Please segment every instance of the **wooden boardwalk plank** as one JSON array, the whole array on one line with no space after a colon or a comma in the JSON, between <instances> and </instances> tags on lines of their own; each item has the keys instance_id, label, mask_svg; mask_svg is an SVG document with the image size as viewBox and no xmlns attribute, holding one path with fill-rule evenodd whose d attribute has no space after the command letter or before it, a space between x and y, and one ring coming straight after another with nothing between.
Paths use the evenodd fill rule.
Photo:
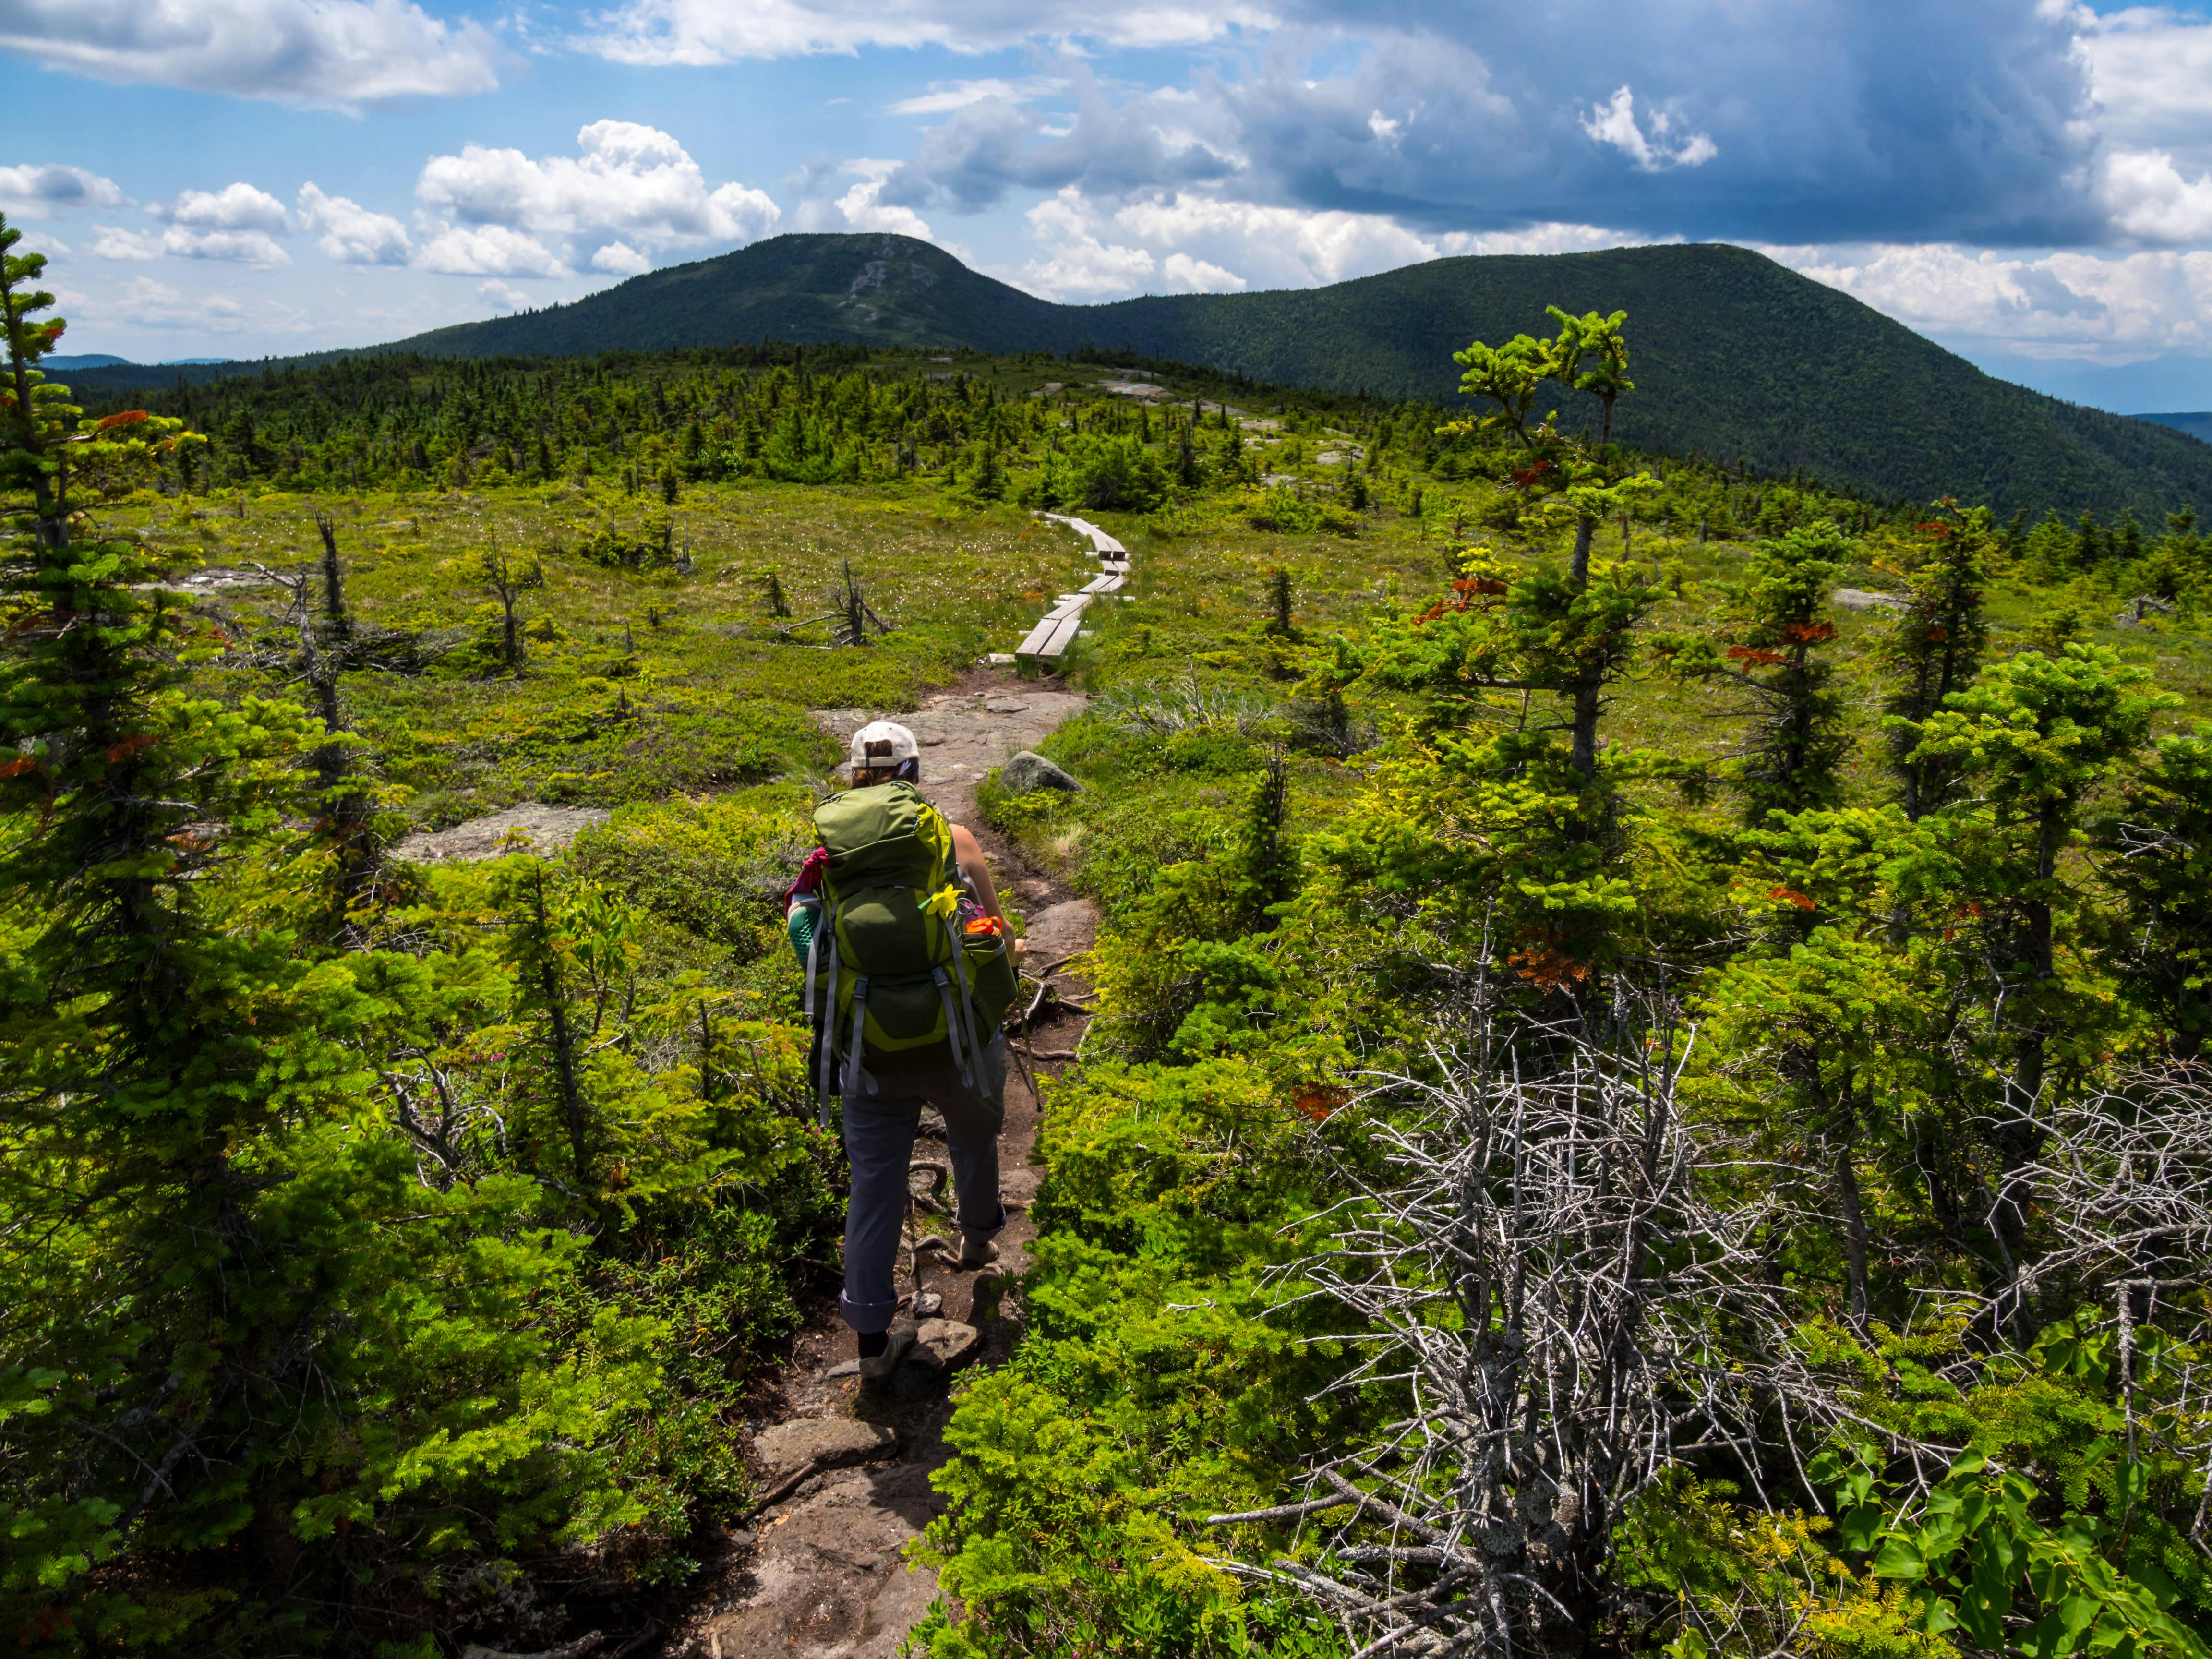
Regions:
<instances>
[{"instance_id":1,"label":"wooden boardwalk plank","mask_svg":"<svg viewBox=\"0 0 2212 1659\"><path fill-rule=\"evenodd\" d=\"M1062 618L1047 618L1017 650L1017 656L1030 656L1040 659L1055 659L1064 654L1075 638L1080 625L1080 613Z\"/></svg>"}]
</instances>

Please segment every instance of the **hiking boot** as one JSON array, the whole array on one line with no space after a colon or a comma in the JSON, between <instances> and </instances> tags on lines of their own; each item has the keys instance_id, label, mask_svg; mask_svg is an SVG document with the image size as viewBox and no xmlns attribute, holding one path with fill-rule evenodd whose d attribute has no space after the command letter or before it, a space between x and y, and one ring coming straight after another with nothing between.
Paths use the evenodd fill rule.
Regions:
<instances>
[{"instance_id":1,"label":"hiking boot","mask_svg":"<svg viewBox=\"0 0 2212 1659\"><path fill-rule=\"evenodd\" d=\"M865 1389L878 1389L888 1382L916 1339L916 1327L910 1323L894 1325L886 1334L886 1346L883 1354L860 1358L859 1362L860 1385Z\"/></svg>"},{"instance_id":2,"label":"hiking boot","mask_svg":"<svg viewBox=\"0 0 2212 1659\"><path fill-rule=\"evenodd\" d=\"M972 1271L991 1264L998 1259L999 1250L995 1242L963 1235L962 1247L957 1258L957 1266L960 1270Z\"/></svg>"}]
</instances>

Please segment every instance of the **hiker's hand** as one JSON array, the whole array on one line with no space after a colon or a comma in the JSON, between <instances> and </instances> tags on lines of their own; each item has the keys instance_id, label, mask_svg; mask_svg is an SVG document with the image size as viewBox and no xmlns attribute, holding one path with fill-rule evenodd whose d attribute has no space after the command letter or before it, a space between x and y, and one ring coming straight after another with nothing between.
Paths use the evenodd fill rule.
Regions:
<instances>
[{"instance_id":1,"label":"hiker's hand","mask_svg":"<svg viewBox=\"0 0 2212 1659\"><path fill-rule=\"evenodd\" d=\"M1029 952L1028 942L1024 939L1016 938L1011 941L1011 957L1018 965Z\"/></svg>"}]
</instances>

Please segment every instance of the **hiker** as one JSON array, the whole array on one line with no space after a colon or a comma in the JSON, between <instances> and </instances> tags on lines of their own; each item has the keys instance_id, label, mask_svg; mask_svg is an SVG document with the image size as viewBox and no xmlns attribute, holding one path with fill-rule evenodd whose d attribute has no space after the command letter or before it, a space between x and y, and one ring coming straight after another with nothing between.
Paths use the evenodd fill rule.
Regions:
<instances>
[{"instance_id":1,"label":"hiker","mask_svg":"<svg viewBox=\"0 0 2212 1659\"><path fill-rule=\"evenodd\" d=\"M787 911L791 939L809 975L809 1012L816 1014L814 1067L826 1128L829 1096L840 1095L851 1178L840 1313L857 1335L864 1387L887 1382L916 1334L913 1322L897 1322L896 1259L909 1200L908 1162L925 1103L943 1115L960 1241L957 1267L972 1272L994 1261L1005 1214L1000 1194L997 1139L1002 1123L1006 1044L998 1027L1014 994L1013 963L1025 947L1010 939L988 863L971 833L948 822L919 794L919 744L908 727L884 720L865 726L852 739L852 788L817 810L818 846L807 858Z\"/></svg>"}]
</instances>

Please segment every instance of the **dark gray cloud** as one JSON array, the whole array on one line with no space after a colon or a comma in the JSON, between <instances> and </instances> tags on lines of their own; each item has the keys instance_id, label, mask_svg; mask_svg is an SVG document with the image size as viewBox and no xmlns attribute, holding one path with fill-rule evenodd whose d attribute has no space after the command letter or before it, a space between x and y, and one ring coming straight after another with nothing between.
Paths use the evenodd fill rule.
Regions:
<instances>
[{"instance_id":1,"label":"dark gray cloud","mask_svg":"<svg viewBox=\"0 0 2212 1659\"><path fill-rule=\"evenodd\" d=\"M944 207L967 214L994 208L1015 191L1056 191L1073 183L1094 194L1115 195L1220 182L1238 172L1236 161L1202 142L1181 141L1171 127L1177 112L1173 100L1141 94L1115 100L1088 73L1078 73L1071 95L1075 106L1062 125L1025 104L993 96L969 105L925 133L914 155L885 179L881 201L918 209Z\"/></svg>"},{"instance_id":2,"label":"dark gray cloud","mask_svg":"<svg viewBox=\"0 0 2212 1659\"><path fill-rule=\"evenodd\" d=\"M1012 192L1073 185L1096 198L1206 185L1259 203L1389 214L1427 229L1490 229L1571 219L1652 234L1797 240L1949 239L1992 246L2094 241L2100 230L2089 68L2071 15L2026 0L1666 0L1635 8L1565 0L1534 27L1524 8L1415 0L1376 29L1373 9L1336 0L1296 0L1284 22L1248 51L1224 50L1180 88L1131 89L1080 77L1072 109L985 99L935 127L885 185L884 200L971 213L999 206Z\"/></svg>"}]
</instances>

